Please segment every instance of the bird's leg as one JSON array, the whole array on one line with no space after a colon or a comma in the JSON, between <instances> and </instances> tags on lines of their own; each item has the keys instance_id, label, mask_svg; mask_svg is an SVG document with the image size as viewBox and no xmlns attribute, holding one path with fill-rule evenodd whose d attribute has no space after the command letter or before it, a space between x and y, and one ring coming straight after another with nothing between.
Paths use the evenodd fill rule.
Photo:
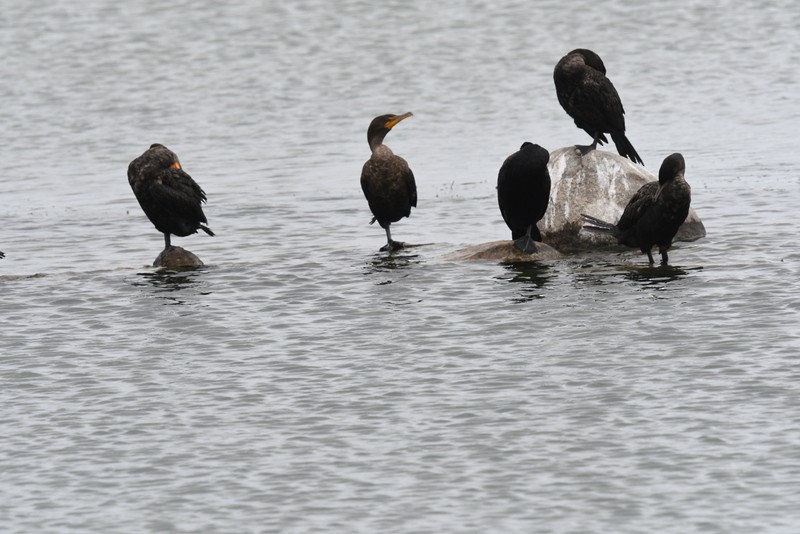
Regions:
<instances>
[{"instance_id":1,"label":"bird's leg","mask_svg":"<svg viewBox=\"0 0 800 534\"><path fill-rule=\"evenodd\" d=\"M164 234L165 242L165 249L163 250L167 250L171 248L170 235L170 234L165 232Z\"/></svg>"},{"instance_id":2,"label":"bird's leg","mask_svg":"<svg viewBox=\"0 0 800 534\"><path fill-rule=\"evenodd\" d=\"M647 250L646 252L648 257L649 263L650 265L654 265L654 259L650 250Z\"/></svg>"},{"instance_id":3,"label":"bird's leg","mask_svg":"<svg viewBox=\"0 0 800 534\"><path fill-rule=\"evenodd\" d=\"M388 251L390 252L404 248L404 243L395 241L392 240L391 235L390 229L390 225L387 224L385 228L387 239L387 245L383 246L379 251Z\"/></svg>"},{"instance_id":4,"label":"bird's leg","mask_svg":"<svg viewBox=\"0 0 800 534\"><path fill-rule=\"evenodd\" d=\"M662 265L664 266L668 265L668 258L667 249L662 247L661 246L659 251L660 251L662 259L661 264Z\"/></svg>"},{"instance_id":5,"label":"bird's leg","mask_svg":"<svg viewBox=\"0 0 800 534\"><path fill-rule=\"evenodd\" d=\"M531 236L533 225L529 225L525 235L515 240L514 241L514 246L522 252L531 254L538 252L535 242Z\"/></svg>"},{"instance_id":6,"label":"bird's leg","mask_svg":"<svg viewBox=\"0 0 800 534\"><path fill-rule=\"evenodd\" d=\"M595 150L602 132L599 131L594 134L593 142L589 145L576 145L577 150L578 149L582 156L586 155L590 152Z\"/></svg>"}]
</instances>

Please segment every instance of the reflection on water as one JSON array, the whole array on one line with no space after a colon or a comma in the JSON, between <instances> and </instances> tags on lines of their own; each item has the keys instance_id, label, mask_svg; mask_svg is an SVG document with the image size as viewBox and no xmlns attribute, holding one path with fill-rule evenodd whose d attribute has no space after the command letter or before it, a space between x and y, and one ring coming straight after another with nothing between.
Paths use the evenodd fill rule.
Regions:
<instances>
[{"instance_id":1,"label":"reflection on water","mask_svg":"<svg viewBox=\"0 0 800 534\"><path fill-rule=\"evenodd\" d=\"M653 288L660 289L664 288L665 284L684 278L690 273L687 270L670 265L662 265L654 266L644 265L646 266L627 267L624 272L624 279L635 282L645 288Z\"/></svg>"},{"instance_id":2,"label":"reflection on water","mask_svg":"<svg viewBox=\"0 0 800 534\"><path fill-rule=\"evenodd\" d=\"M503 267L510 277L504 276L503 278L510 282L519 284L520 296L511 300L518 303L544 298L543 288L553 277L552 269L547 265L536 262L518 262L503 264Z\"/></svg>"},{"instance_id":3,"label":"reflection on water","mask_svg":"<svg viewBox=\"0 0 800 534\"><path fill-rule=\"evenodd\" d=\"M383 252L376 253L369 261L365 267L365 274L369 275L374 274L400 271L414 265L419 265L422 260L418 254L412 253L407 250L400 250L391 253ZM392 282L382 282L386 284Z\"/></svg>"},{"instance_id":4,"label":"reflection on water","mask_svg":"<svg viewBox=\"0 0 800 534\"><path fill-rule=\"evenodd\" d=\"M168 304L185 304L187 296L210 294L210 291L203 291L205 285L201 276L206 267L189 268L178 271L167 270L163 269L151 272L138 273L138 278L131 283L135 286L155 289L156 297L166 300Z\"/></svg>"},{"instance_id":5,"label":"reflection on water","mask_svg":"<svg viewBox=\"0 0 800 534\"><path fill-rule=\"evenodd\" d=\"M580 284L599 286L618 283L620 281L634 282L644 289L663 289L667 284L687 277L691 271L702 270L702 267L687 269L670 265L658 265L652 266L646 263L620 264L605 262L592 262L582 265L580 272L576 272L575 281Z\"/></svg>"}]
</instances>

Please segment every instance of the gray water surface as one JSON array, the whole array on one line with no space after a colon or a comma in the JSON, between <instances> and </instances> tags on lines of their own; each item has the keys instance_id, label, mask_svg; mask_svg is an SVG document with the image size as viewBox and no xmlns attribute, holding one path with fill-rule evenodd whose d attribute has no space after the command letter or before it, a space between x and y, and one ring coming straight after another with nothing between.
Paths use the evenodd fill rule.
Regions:
<instances>
[{"instance_id":1,"label":"gray water surface","mask_svg":"<svg viewBox=\"0 0 800 534\"><path fill-rule=\"evenodd\" d=\"M561 2L343 2L127 3L90 0L77 4L0 2L2 173L0 186L0 370L0 531L9 532L797 532L800 527L800 370L800 253L797 249L800 161L796 148L800 103L800 5L793 1L739 2L735 10L716 3L598 2L567 10ZM578 46L600 53L627 111L628 136L652 173L672 151L685 154L694 207L709 231L706 239L674 246L669 267L650 268L638 251L574 254L557 261L515 265L442 259L460 247L510 237L495 203L497 169L526 139L551 149L590 141L557 104L551 70L561 55ZM155 141L171 147L208 195L208 223L217 235L175 239L207 262L201 269L173 274L148 267L164 242L142 213L126 181L126 165ZM360 167L367 158L366 128L374 115L415 112L387 136L387 144L408 160L417 178L420 206L392 229L395 239L426 245L388 256L359 187Z\"/></svg>"}]
</instances>

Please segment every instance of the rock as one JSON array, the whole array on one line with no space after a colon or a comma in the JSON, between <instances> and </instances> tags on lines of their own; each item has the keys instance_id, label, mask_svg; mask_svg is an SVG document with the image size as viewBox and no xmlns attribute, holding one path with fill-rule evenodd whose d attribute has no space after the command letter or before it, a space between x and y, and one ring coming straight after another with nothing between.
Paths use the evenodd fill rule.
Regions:
<instances>
[{"instance_id":1,"label":"rock","mask_svg":"<svg viewBox=\"0 0 800 534\"><path fill-rule=\"evenodd\" d=\"M523 252L513 246L513 241L507 240L503 241L497 241L475 245L456 251L446 256L445 259L453 261L474 260L487 260L498 261L508 263L558 259L562 255L548 244L536 242L539 252L531 254Z\"/></svg>"},{"instance_id":2,"label":"rock","mask_svg":"<svg viewBox=\"0 0 800 534\"><path fill-rule=\"evenodd\" d=\"M544 241L560 250L594 248L598 246L616 245L616 240L609 235L584 231L581 212L612 223L618 220L629 200L643 184L658 179L644 168L614 153L602 150L595 150L582 157L576 148L572 146L552 151L548 167L552 183L549 207L539 225ZM689 215L675 237L675 241L693 241L706 235L705 227L693 209L690 209ZM691 186L691 175L687 179Z\"/></svg>"},{"instance_id":3,"label":"rock","mask_svg":"<svg viewBox=\"0 0 800 534\"><path fill-rule=\"evenodd\" d=\"M179 246L172 246L167 249L163 250L154 261L153 266L157 267L161 267L169 269L183 269L197 267L205 264L193 253Z\"/></svg>"}]
</instances>

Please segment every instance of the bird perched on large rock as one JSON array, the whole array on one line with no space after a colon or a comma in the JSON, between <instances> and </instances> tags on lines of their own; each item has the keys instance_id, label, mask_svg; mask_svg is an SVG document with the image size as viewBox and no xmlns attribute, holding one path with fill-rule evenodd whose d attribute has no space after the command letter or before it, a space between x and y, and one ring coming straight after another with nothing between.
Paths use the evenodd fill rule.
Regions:
<instances>
[{"instance_id":1,"label":"bird perched on large rock","mask_svg":"<svg viewBox=\"0 0 800 534\"><path fill-rule=\"evenodd\" d=\"M618 222L614 224L583 214L586 230L612 234L620 244L639 249L648 256L649 264L655 264L651 251L654 245L658 245L663 265L668 265L668 250L677 231L688 215L691 202L691 188L684 178L685 170L685 162L681 153L675 153L665 158L660 168L658 181L650 182L642 186L630 200Z\"/></svg>"},{"instance_id":2,"label":"bird perched on large rock","mask_svg":"<svg viewBox=\"0 0 800 534\"><path fill-rule=\"evenodd\" d=\"M537 252L535 241L541 242L542 238L537 223L544 215L548 205L551 183L547 166L549 159L549 152L537 144L524 142L519 150L506 159L499 170L497 184L498 203L503 218L512 233L515 247L522 252L533 253Z\"/></svg>"},{"instance_id":3,"label":"bird perched on large rock","mask_svg":"<svg viewBox=\"0 0 800 534\"><path fill-rule=\"evenodd\" d=\"M403 248L404 243L395 241L391 238L390 224L410 215L411 207L417 206L417 194L414 176L405 159L394 154L390 148L382 143L384 138L395 125L413 114L409 112L401 115L381 115L372 120L367 133L368 142L372 154L370 158L363 166L361 176L361 187L374 217L370 224L377 220L386 233L387 243L380 251L393 251Z\"/></svg>"},{"instance_id":4,"label":"bird perched on large rock","mask_svg":"<svg viewBox=\"0 0 800 534\"><path fill-rule=\"evenodd\" d=\"M165 251L171 248L170 235L185 236L196 233L199 228L211 236L215 235L205 224L207 219L200 205L206 201L206 195L199 185L183 170L176 154L164 146L156 143L129 164L128 171L128 181L141 207L156 229L164 234L165 244Z\"/></svg>"},{"instance_id":5,"label":"bird perched on large rock","mask_svg":"<svg viewBox=\"0 0 800 534\"><path fill-rule=\"evenodd\" d=\"M577 127L586 131L593 138L592 145L579 147L584 154L595 149L598 143L603 144L609 142L604 133L609 133L616 146L618 153L637 163L643 164L642 160L625 134L624 109L616 89L607 77L604 63L596 53L587 49L575 49L560 59L554 70L554 79L558 100L562 107L574 120Z\"/></svg>"}]
</instances>

